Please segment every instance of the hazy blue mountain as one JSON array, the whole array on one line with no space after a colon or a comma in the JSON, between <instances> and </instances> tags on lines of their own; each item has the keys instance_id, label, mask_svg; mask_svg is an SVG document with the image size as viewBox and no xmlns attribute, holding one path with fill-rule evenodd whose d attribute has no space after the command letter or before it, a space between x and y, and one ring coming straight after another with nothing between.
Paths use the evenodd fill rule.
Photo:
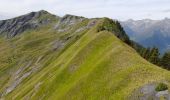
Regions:
<instances>
[{"instance_id":1,"label":"hazy blue mountain","mask_svg":"<svg viewBox=\"0 0 170 100\"><path fill-rule=\"evenodd\" d=\"M168 50L170 50L170 19L166 18L162 20L153 20L149 19L139 20L132 20L132 19L122 22L121 23L125 30L132 40L133 40L141 44L146 47L151 46L151 47L155 46L159 48L161 52L162 53Z\"/></svg>"}]
</instances>

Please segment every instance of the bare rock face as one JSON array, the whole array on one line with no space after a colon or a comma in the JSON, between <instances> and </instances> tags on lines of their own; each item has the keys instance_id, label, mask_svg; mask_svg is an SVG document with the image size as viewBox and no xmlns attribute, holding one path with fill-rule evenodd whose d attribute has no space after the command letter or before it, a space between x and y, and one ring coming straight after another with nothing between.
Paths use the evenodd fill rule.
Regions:
<instances>
[{"instance_id":1,"label":"bare rock face","mask_svg":"<svg viewBox=\"0 0 170 100\"><path fill-rule=\"evenodd\" d=\"M70 29L71 27L72 26L77 24L81 22L86 19L86 18L78 16L70 15L68 14L66 15L61 18L60 19L57 24L56 23L55 29L60 32L64 32Z\"/></svg>"},{"instance_id":2,"label":"bare rock face","mask_svg":"<svg viewBox=\"0 0 170 100\"><path fill-rule=\"evenodd\" d=\"M30 29L34 29L43 25L45 25L51 22L52 20L52 18L56 18L57 17L53 15L47 12L47 11L42 10L38 12L32 12L28 14L18 17L12 19L4 20L0 21L0 34L2 34L8 37L8 38L16 36L16 35L21 33L25 31Z\"/></svg>"},{"instance_id":3,"label":"bare rock face","mask_svg":"<svg viewBox=\"0 0 170 100\"><path fill-rule=\"evenodd\" d=\"M68 15L68 14L64 16L61 20L61 22L68 25L72 25L78 22L80 22L86 18L77 16L72 15Z\"/></svg>"},{"instance_id":4,"label":"bare rock face","mask_svg":"<svg viewBox=\"0 0 170 100\"><path fill-rule=\"evenodd\" d=\"M129 100L160 100L161 99L166 100L170 100L170 94L168 90L161 91L157 91L155 90L156 86L156 84L152 83L153 84L148 84L143 86L137 90L136 89L130 97Z\"/></svg>"}]
</instances>

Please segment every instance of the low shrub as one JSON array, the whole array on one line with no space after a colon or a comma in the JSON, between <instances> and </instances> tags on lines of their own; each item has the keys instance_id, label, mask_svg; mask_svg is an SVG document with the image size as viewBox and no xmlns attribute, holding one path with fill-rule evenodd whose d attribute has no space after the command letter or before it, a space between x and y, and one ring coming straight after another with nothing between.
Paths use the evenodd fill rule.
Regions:
<instances>
[{"instance_id":1,"label":"low shrub","mask_svg":"<svg viewBox=\"0 0 170 100\"><path fill-rule=\"evenodd\" d=\"M168 86L164 83L160 83L156 86L155 90L158 91L163 91L168 89Z\"/></svg>"}]
</instances>

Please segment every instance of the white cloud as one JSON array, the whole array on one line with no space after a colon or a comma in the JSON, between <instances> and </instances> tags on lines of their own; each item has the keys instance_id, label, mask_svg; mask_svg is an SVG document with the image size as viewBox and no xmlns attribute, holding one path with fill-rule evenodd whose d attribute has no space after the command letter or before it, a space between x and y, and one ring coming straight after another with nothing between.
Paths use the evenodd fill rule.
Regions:
<instances>
[{"instance_id":1,"label":"white cloud","mask_svg":"<svg viewBox=\"0 0 170 100\"><path fill-rule=\"evenodd\" d=\"M168 0L0 0L0 12L8 13L13 16L15 16L27 13L31 11L37 11L43 9L55 14L59 15L63 15L68 13L70 14L74 14L89 17L102 17L104 16L123 20L131 18L135 19L150 18L154 19L158 19L166 17L170 17L169 13L160 12L170 9L170 1Z\"/></svg>"}]
</instances>

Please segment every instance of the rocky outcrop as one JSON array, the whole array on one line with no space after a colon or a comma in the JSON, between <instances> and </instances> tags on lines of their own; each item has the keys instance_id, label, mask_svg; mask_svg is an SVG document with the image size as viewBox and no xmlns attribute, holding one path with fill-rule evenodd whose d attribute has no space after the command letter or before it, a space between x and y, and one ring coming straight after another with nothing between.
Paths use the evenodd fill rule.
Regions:
<instances>
[{"instance_id":1,"label":"rocky outcrop","mask_svg":"<svg viewBox=\"0 0 170 100\"><path fill-rule=\"evenodd\" d=\"M49 13L46 11L42 10L37 12L32 12L28 14L21 16L11 19L5 20L0 21L0 32L1 36L2 34L8 37L8 38L16 36L16 35L21 33L25 31L30 29L34 29L43 25L45 25L49 23L54 19L52 18L56 18L56 16Z\"/></svg>"},{"instance_id":2,"label":"rocky outcrop","mask_svg":"<svg viewBox=\"0 0 170 100\"><path fill-rule=\"evenodd\" d=\"M132 95L130 96L129 100L161 100L159 99L163 98L163 100L170 100L170 94L168 90L160 91L156 91L155 89L157 84L153 83L151 84L147 84L138 89L134 91Z\"/></svg>"},{"instance_id":3,"label":"rocky outcrop","mask_svg":"<svg viewBox=\"0 0 170 100\"><path fill-rule=\"evenodd\" d=\"M72 26L77 24L81 22L86 19L86 18L78 16L70 15L68 14L66 15L61 18L60 19L56 25L55 28L58 32L64 32L70 29Z\"/></svg>"}]
</instances>

